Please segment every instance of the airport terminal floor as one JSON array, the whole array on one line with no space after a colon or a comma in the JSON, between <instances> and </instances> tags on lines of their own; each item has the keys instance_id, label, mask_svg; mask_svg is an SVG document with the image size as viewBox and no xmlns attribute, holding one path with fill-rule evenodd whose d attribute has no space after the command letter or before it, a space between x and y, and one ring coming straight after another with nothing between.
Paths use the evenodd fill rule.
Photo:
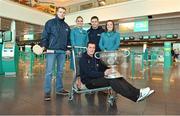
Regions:
<instances>
[{"instance_id":1,"label":"airport terminal floor","mask_svg":"<svg viewBox=\"0 0 180 116\"><path fill-rule=\"evenodd\" d=\"M180 107L180 98L179 100L180 92L180 63L174 63L169 70L163 70L162 64L156 63L156 65L146 67L144 71L140 71L136 70L135 75L137 75L133 79L128 77L128 71L127 67L122 68L122 71L125 71L124 75L127 76L126 80L127 80L136 87L140 88L148 86L155 90L155 93L150 96L146 99L138 103L133 102L119 95L118 96L116 102L111 107L107 102L107 94L102 92L98 92L90 94L75 94L73 101L69 101L67 96L56 95L54 91L52 93L52 97L51 101L44 101L43 85L44 77L44 63L39 61L40 60L35 60L32 72L29 72L30 61L22 61L22 58L19 63L19 71L16 77L8 77L0 76L0 115L6 115L4 114L13 115L75 115L175 115L180 114L179 105ZM64 84L65 89L70 90L72 81L72 72L69 68L69 62L66 62L64 74L63 78Z\"/></svg>"}]
</instances>

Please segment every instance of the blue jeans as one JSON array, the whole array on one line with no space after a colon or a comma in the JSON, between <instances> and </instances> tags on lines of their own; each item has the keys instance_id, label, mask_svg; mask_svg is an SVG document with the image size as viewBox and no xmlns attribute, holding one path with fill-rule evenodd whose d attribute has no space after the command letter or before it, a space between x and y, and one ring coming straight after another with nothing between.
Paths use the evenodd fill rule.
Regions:
<instances>
[{"instance_id":1,"label":"blue jeans","mask_svg":"<svg viewBox=\"0 0 180 116\"><path fill-rule=\"evenodd\" d=\"M50 93L51 91L51 86L53 71L56 60L57 62L57 67L56 82L56 91L61 91L63 88L62 78L63 74L63 70L66 56L65 53L61 53L57 54L46 54L46 72L45 76L44 89L45 93Z\"/></svg>"}]
</instances>

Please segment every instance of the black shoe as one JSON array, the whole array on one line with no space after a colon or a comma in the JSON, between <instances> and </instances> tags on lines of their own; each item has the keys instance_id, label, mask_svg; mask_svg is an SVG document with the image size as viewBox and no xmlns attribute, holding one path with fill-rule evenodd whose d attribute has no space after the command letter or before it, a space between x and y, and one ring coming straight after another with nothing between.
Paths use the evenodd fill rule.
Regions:
<instances>
[{"instance_id":1,"label":"black shoe","mask_svg":"<svg viewBox=\"0 0 180 116\"><path fill-rule=\"evenodd\" d=\"M62 91L57 91L56 94L59 95L68 95L69 93L69 92L63 89Z\"/></svg>"},{"instance_id":2,"label":"black shoe","mask_svg":"<svg viewBox=\"0 0 180 116\"><path fill-rule=\"evenodd\" d=\"M50 101L51 99L50 93L45 93L44 100L46 101Z\"/></svg>"}]
</instances>

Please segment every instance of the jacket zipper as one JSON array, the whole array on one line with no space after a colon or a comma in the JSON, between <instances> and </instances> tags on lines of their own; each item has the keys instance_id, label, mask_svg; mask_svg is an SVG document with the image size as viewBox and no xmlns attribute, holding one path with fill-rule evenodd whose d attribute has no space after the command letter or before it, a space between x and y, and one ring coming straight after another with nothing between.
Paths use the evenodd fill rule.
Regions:
<instances>
[{"instance_id":1,"label":"jacket zipper","mask_svg":"<svg viewBox=\"0 0 180 116\"><path fill-rule=\"evenodd\" d=\"M49 45L50 48L53 42L53 38L51 42Z\"/></svg>"}]
</instances>

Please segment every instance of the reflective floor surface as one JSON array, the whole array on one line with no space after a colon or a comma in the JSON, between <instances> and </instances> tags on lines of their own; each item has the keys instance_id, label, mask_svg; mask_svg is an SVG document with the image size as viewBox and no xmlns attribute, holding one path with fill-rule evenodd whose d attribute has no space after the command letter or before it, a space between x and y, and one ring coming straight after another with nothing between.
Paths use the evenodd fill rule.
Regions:
<instances>
[{"instance_id":1,"label":"reflective floor surface","mask_svg":"<svg viewBox=\"0 0 180 116\"><path fill-rule=\"evenodd\" d=\"M168 70L163 70L162 65L158 65L147 68L142 71L137 69L133 79L131 78L129 69L121 69L122 73L126 76L128 81L136 87L139 88L149 86L155 90L155 93L145 100L139 103L133 102L119 95L117 100L113 106L109 106L107 103L107 94L100 92L93 94L76 94L73 100L69 102L68 97L64 96L57 96L53 90L52 95L52 101L44 101L43 85L44 75L44 65L35 61L32 72L29 72L29 63L27 62L25 63L20 63L19 68L19 72L17 77L8 77L0 76L0 114L3 115L7 114L26 115L47 115L45 114L52 115L60 114L67 115L95 115L99 114L104 115L180 115L180 109L179 111L180 103L180 64L176 63ZM66 63L63 80L65 89L70 89L72 81L72 71L70 71L68 67L68 63ZM54 83L54 81L51 82Z\"/></svg>"}]
</instances>

